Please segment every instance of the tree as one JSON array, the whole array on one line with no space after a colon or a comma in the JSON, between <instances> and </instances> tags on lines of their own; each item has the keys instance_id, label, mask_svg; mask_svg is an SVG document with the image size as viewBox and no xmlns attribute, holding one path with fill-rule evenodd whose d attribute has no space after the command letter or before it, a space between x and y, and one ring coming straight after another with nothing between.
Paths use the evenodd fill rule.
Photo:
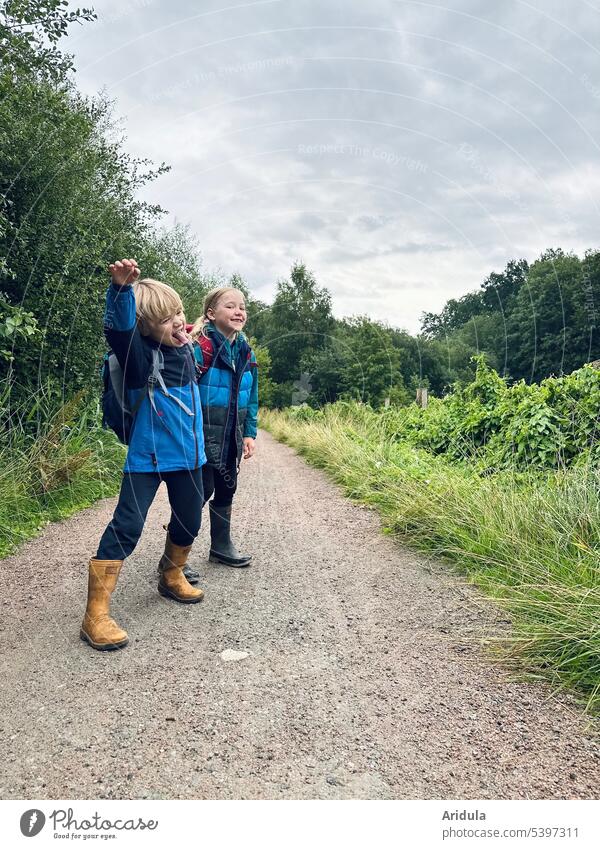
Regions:
<instances>
[{"instance_id":1,"label":"tree","mask_svg":"<svg viewBox=\"0 0 600 849\"><path fill-rule=\"evenodd\" d=\"M92 9L77 9L72 12L67 12L68 0L1 0L0 5L0 54L3 58L3 75L14 77L18 75L34 75L38 80L63 81L67 73L73 67L71 55L61 53L56 44L65 35L70 24L95 20L96 16Z\"/></svg>"},{"instance_id":2,"label":"tree","mask_svg":"<svg viewBox=\"0 0 600 849\"><path fill-rule=\"evenodd\" d=\"M428 313L423 313L421 321L421 332L427 336L439 338L448 333L458 330L474 316L482 314L485 310L481 293L468 293L458 299L450 299L445 305L440 314Z\"/></svg>"},{"instance_id":3,"label":"tree","mask_svg":"<svg viewBox=\"0 0 600 849\"><path fill-rule=\"evenodd\" d=\"M350 346L347 349L346 362L342 375L342 390L346 395L357 398L376 407L382 406L386 398L390 398L394 403L405 403L409 400L402 377L400 365L400 350L391 344L389 329L380 323L372 321L366 315L348 320Z\"/></svg>"},{"instance_id":4,"label":"tree","mask_svg":"<svg viewBox=\"0 0 600 849\"><path fill-rule=\"evenodd\" d=\"M572 371L582 365L588 353L582 346L582 305L584 284L581 261L575 256L556 249L545 252L529 269L526 285L521 287L514 300L514 307L507 320L510 371L515 378L538 382L552 374L558 376Z\"/></svg>"},{"instance_id":5,"label":"tree","mask_svg":"<svg viewBox=\"0 0 600 849\"><path fill-rule=\"evenodd\" d=\"M600 250L586 252L581 267L582 274L581 281L581 297L577 299L575 306L576 320L576 330L574 335L569 339L569 343L577 352L579 364L589 363L600 358Z\"/></svg>"},{"instance_id":6,"label":"tree","mask_svg":"<svg viewBox=\"0 0 600 849\"><path fill-rule=\"evenodd\" d=\"M274 396L275 386L270 376L271 366L271 360L269 350L265 347L259 344L255 338L249 337L249 342L255 354L258 366L259 407L270 408L274 406Z\"/></svg>"},{"instance_id":7,"label":"tree","mask_svg":"<svg viewBox=\"0 0 600 849\"><path fill-rule=\"evenodd\" d=\"M333 403L345 391L344 376L345 368L351 354L351 341L347 320L335 321L326 346L322 348L308 348L303 354L300 365L300 374L305 376L303 383L308 392L307 403L317 407L326 403Z\"/></svg>"},{"instance_id":8,"label":"tree","mask_svg":"<svg viewBox=\"0 0 600 849\"><path fill-rule=\"evenodd\" d=\"M300 364L304 353L310 350L318 350L327 347L334 325L331 309L331 295L325 288L318 287L314 277L306 268L305 264L296 263L291 270L290 281L280 281L275 299L270 311L268 347L272 358L272 378L278 383L292 382L300 378Z\"/></svg>"},{"instance_id":9,"label":"tree","mask_svg":"<svg viewBox=\"0 0 600 849\"><path fill-rule=\"evenodd\" d=\"M223 284L222 280L217 276L204 271L201 254L197 239L188 226L177 222L171 229L162 228L156 233L150 232L138 252L138 261L143 277L151 277L163 281L174 287L182 299L187 320L193 323L201 313L204 298L210 289Z\"/></svg>"},{"instance_id":10,"label":"tree","mask_svg":"<svg viewBox=\"0 0 600 849\"><path fill-rule=\"evenodd\" d=\"M267 345L270 337L271 313L271 306L249 295L246 303L248 319L245 330L246 334L254 336L260 345Z\"/></svg>"},{"instance_id":11,"label":"tree","mask_svg":"<svg viewBox=\"0 0 600 849\"><path fill-rule=\"evenodd\" d=\"M119 142L106 141L106 131L111 119L111 104L101 99L91 101L79 95L69 83L59 85L22 77L10 86L4 76L0 80L0 196L3 200L0 234L0 288L9 304L32 313L44 335L19 345L13 366L14 388L26 396L49 376L61 393L85 387L97 375L99 357L103 349L102 318L107 264L117 256L135 256L152 238L154 222L163 210L137 200L138 187L164 171L164 166L151 170L145 160L136 160L123 153Z\"/></svg>"},{"instance_id":12,"label":"tree","mask_svg":"<svg viewBox=\"0 0 600 849\"><path fill-rule=\"evenodd\" d=\"M405 388L401 370L401 353L392 340L393 331L382 323L373 321L365 315L336 322L327 346L319 350L307 350L301 360L301 373L307 375L310 390L309 403L320 404L334 401L339 397L352 397L378 407L384 404L386 397L395 403L405 403L411 399Z\"/></svg>"},{"instance_id":13,"label":"tree","mask_svg":"<svg viewBox=\"0 0 600 849\"><path fill-rule=\"evenodd\" d=\"M482 291L481 295L482 303L487 311L506 313L510 312L513 299L526 281L529 265L525 259L510 260L502 273L492 272L481 286Z\"/></svg>"}]
</instances>

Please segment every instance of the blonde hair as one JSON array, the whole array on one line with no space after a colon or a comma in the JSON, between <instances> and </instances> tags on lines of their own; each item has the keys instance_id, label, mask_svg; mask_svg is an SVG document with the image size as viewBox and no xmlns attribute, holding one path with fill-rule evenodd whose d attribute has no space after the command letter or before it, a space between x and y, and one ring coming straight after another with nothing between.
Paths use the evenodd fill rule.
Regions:
<instances>
[{"instance_id":1,"label":"blonde hair","mask_svg":"<svg viewBox=\"0 0 600 849\"><path fill-rule=\"evenodd\" d=\"M146 320L155 321L161 321L183 310L183 306L180 296L172 287L165 283L149 278L145 278L134 283L133 288L136 305L136 312L138 320L143 326Z\"/></svg>"},{"instance_id":2,"label":"blonde hair","mask_svg":"<svg viewBox=\"0 0 600 849\"><path fill-rule=\"evenodd\" d=\"M227 287L218 287L214 288L208 292L204 299L202 310L202 314L196 319L190 334L192 338L196 339L201 335L205 335L204 330L206 325L210 320L207 315L209 309L215 309L220 299L228 292L235 292L240 291L234 287L229 286Z\"/></svg>"}]
</instances>

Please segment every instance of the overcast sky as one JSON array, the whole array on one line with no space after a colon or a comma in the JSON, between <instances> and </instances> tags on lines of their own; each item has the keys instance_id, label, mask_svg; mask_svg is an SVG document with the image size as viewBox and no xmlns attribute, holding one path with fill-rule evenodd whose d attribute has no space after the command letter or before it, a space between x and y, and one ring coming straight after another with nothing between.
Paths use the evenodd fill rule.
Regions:
<instances>
[{"instance_id":1,"label":"overcast sky","mask_svg":"<svg viewBox=\"0 0 600 849\"><path fill-rule=\"evenodd\" d=\"M438 3L401 0L269 0L227 5L225 0L91 0L99 21L73 28L63 48L75 55L78 88L91 95L103 89L115 100L129 152L172 165L171 172L145 188L143 196L168 208L170 217L189 224L198 237L207 269L241 273L256 296L271 302L277 279L288 275L292 262L300 258L332 293L335 316L365 314L417 333L422 311L439 311L447 299L476 289L491 270L501 270L511 257L535 258L545 247L558 246L578 252L600 245L600 0L446 0Z\"/></svg>"}]
</instances>

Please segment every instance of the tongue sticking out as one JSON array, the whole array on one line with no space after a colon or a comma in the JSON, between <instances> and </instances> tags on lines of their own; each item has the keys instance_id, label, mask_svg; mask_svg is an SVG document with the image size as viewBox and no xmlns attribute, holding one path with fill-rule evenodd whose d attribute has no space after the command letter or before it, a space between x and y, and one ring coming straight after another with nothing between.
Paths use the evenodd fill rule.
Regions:
<instances>
[{"instance_id":1,"label":"tongue sticking out","mask_svg":"<svg viewBox=\"0 0 600 849\"><path fill-rule=\"evenodd\" d=\"M185 333L181 330L179 330L172 333L173 337L178 341L183 344L187 344L188 340L188 338Z\"/></svg>"}]
</instances>

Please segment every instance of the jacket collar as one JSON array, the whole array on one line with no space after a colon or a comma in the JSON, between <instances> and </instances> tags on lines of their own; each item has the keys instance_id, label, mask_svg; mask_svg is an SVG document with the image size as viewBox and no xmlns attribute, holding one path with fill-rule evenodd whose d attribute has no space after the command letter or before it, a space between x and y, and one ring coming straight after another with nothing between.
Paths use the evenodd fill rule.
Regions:
<instances>
[{"instance_id":1,"label":"jacket collar","mask_svg":"<svg viewBox=\"0 0 600 849\"><path fill-rule=\"evenodd\" d=\"M219 331L214 323L209 321L204 328L205 332L214 336L216 341L219 345L224 342L228 342L232 349L240 342L247 341L243 331L237 331L233 341L228 340L221 331Z\"/></svg>"},{"instance_id":2,"label":"jacket collar","mask_svg":"<svg viewBox=\"0 0 600 849\"><path fill-rule=\"evenodd\" d=\"M213 338L215 344L217 356L222 358L231 367L236 363L236 368L241 368L248 354L250 347L247 341L246 337L242 331L237 331L235 340L231 342L220 332L211 321L204 328L206 334Z\"/></svg>"}]
</instances>

